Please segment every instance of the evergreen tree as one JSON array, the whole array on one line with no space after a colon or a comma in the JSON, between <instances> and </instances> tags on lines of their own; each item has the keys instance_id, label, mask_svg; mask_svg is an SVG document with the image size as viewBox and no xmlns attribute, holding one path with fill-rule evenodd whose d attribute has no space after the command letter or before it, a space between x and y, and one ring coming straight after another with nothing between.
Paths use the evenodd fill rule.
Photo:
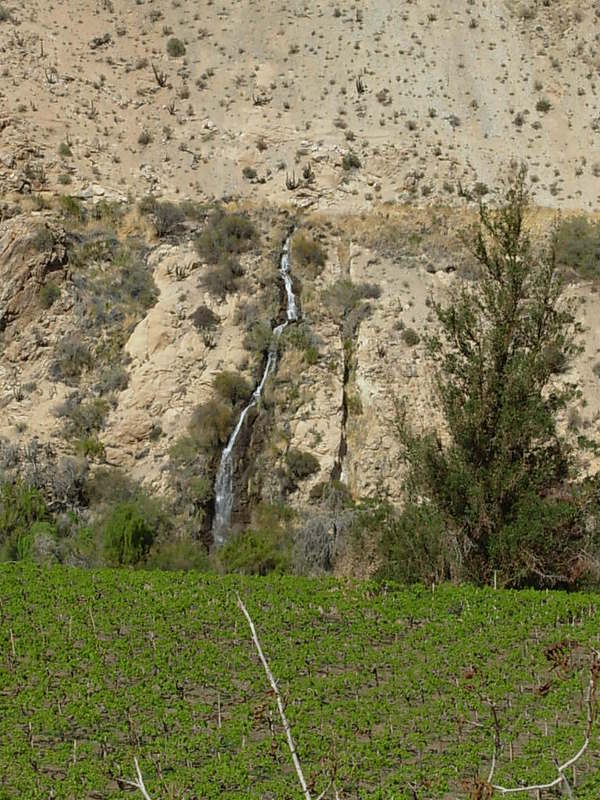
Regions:
<instances>
[{"instance_id":1,"label":"evergreen tree","mask_svg":"<svg viewBox=\"0 0 600 800\"><path fill-rule=\"evenodd\" d=\"M544 247L533 247L525 222L528 203L525 169L512 176L502 203L496 209L480 205L478 225L464 240L480 267L477 280L456 290L449 304L434 304L439 332L428 339L428 353L436 369L437 393L447 435L417 436L402 422L401 433L409 466L407 507L397 526L384 539L386 563L382 573L391 576L402 561L402 541L408 537L406 521L411 518L414 534L429 549L435 537L437 570L444 563L445 578L456 574L456 553L460 553L462 576L485 582L496 569L506 584L568 585L578 573L578 550L581 540L587 493L572 484L574 460L568 444L557 428L557 417L573 396L576 388L560 377L578 351L577 338L578 327L571 308L565 298L551 243ZM447 559L440 559L438 536L446 537ZM433 519L436 531L414 530L415 519L426 527Z\"/></svg>"}]
</instances>

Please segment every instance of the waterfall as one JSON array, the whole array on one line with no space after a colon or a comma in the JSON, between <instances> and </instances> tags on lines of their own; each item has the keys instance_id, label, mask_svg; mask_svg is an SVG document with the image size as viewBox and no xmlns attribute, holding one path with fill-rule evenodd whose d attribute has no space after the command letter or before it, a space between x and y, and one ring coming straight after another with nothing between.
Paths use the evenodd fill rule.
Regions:
<instances>
[{"instance_id":1,"label":"waterfall","mask_svg":"<svg viewBox=\"0 0 600 800\"><path fill-rule=\"evenodd\" d=\"M279 270L284 283L287 302L286 321L275 327L272 332L272 340L262 376L249 401L242 411L235 427L222 453L215 481L215 514L213 526L214 545L219 546L224 543L227 530L230 524L234 498L233 479L233 449L250 410L258 404L268 377L275 368L277 359L277 341L290 322L298 321L297 305L290 274L290 256L291 232L286 239L281 253Z\"/></svg>"}]
</instances>

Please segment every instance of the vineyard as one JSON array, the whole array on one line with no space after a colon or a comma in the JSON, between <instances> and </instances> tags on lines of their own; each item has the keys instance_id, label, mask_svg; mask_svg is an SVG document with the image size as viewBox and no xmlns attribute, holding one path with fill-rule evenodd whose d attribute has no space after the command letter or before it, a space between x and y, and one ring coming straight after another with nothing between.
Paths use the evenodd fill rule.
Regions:
<instances>
[{"instance_id":1,"label":"vineyard","mask_svg":"<svg viewBox=\"0 0 600 800\"><path fill-rule=\"evenodd\" d=\"M600 614L597 595L498 591L450 587L401 589L370 584L278 577L258 579L133 571L87 571L4 564L0 568L0 798L76 800L135 797L122 781L133 778L136 756L152 800L171 798L293 798L301 795L276 706L235 596L238 592L255 622L266 657L279 683L303 768L315 797L332 782L328 796L438 800L470 797L489 772L496 732L500 732L495 781L505 786L554 780L557 764L570 758L584 743L586 714L585 695L593 649L600 647ZM568 773L577 800L600 797L600 740L596 728L587 752Z\"/></svg>"}]
</instances>

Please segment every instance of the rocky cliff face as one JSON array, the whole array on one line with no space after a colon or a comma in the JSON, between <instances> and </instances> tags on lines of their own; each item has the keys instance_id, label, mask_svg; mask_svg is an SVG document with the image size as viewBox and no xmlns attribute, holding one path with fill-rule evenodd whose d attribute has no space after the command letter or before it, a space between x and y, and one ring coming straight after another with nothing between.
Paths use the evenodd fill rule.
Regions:
<instances>
[{"instance_id":1,"label":"rocky cliff face","mask_svg":"<svg viewBox=\"0 0 600 800\"><path fill-rule=\"evenodd\" d=\"M0 330L3 331L19 318L21 323L31 321L35 316L35 311L40 290L49 275L62 269L67 259L63 230L53 224L46 224L44 220L20 216L4 221L1 229L0 248Z\"/></svg>"},{"instance_id":2,"label":"rocky cliff face","mask_svg":"<svg viewBox=\"0 0 600 800\"><path fill-rule=\"evenodd\" d=\"M283 319L285 304L276 258L291 218L265 209L252 212L262 235L262 246L240 256L244 274L233 291L217 296L206 287L209 267L191 243L196 232L183 228L167 242L151 241L136 251L136 259L123 261L124 235L91 226L65 231L54 211L35 216L25 212L0 224L2 284L0 369L3 413L0 423L1 441L25 452L33 441L56 457L83 459L92 470L103 464L118 467L152 491L172 498L177 492L171 453L186 435L197 408L216 399L215 377L224 372L237 373L255 386L263 361L249 341L263 322L269 327ZM443 299L470 274L470 263L454 237L459 220L471 212L393 210L376 215L296 217L297 235L317 244L327 259L317 267L292 248L291 269L302 318L282 335L277 369L268 380L261 404L250 416L236 451L234 520L243 521L255 503L284 501L300 508L311 505L323 484L339 480L355 498L382 497L401 504L403 469L396 427L398 403L406 404L410 423L420 429L441 428L434 397L433 374L424 353L423 337L433 329L432 299ZM578 303L585 349L567 380L577 380L583 389L580 404L563 423L574 433L594 434L600 419L598 297L591 284L577 284L569 290ZM115 288L126 270L137 275L133 295L125 299ZM64 359L65 342L81 345L85 352L77 369ZM199 307L215 321L210 331L194 322ZM149 280L155 286L144 309L136 298ZM105 293L98 312L98 285ZM586 467L596 468L595 458L589 455ZM82 246L90 259L80 262Z\"/></svg>"}]
</instances>

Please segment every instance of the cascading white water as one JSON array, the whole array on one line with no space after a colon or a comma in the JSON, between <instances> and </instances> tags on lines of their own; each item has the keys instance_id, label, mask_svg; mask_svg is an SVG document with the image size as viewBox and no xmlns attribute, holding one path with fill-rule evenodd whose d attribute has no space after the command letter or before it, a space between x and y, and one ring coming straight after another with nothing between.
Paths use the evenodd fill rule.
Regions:
<instances>
[{"instance_id":1,"label":"cascading white water","mask_svg":"<svg viewBox=\"0 0 600 800\"><path fill-rule=\"evenodd\" d=\"M282 276L285 288L287 301L287 318L285 322L275 327L272 332L273 336L265 367L260 381L253 393L250 400L243 410L222 454L215 481L215 515L213 525L213 534L215 545L220 546L225 542L225 535L230 524L234 498L233 487L233 451L235 444L249 412L259 402L267 379L276 366L277 354L277 341L290 322L297 321L298 317L297 306L290 274L290 251L291 233L285 241L280 260L280 272Z\"/></svg>"}]
</instances>

